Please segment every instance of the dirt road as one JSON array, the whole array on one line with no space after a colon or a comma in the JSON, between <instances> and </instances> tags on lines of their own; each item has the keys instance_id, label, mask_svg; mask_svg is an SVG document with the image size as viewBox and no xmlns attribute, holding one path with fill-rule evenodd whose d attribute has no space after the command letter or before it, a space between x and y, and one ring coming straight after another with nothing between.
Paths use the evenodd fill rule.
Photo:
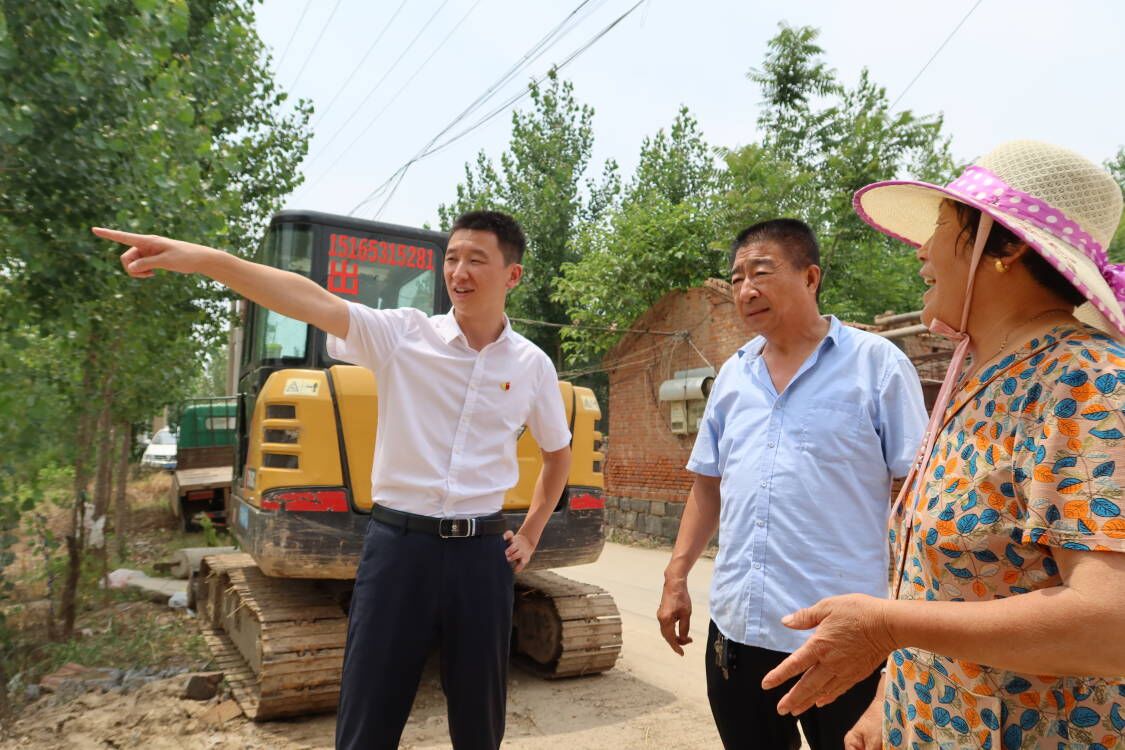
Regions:
<instances>
[{"instance_id":1,"label":"dirt road","mask_svg":"<svg viewBox=\"0 0 1125 750\"><path fill-rule=\"evenodd\" d=\"M655 617L668 552L609 544L598 563L565 571L566 575L606 587L614 596L622 612L625 644L619 665L606 675L553 682L542 681L516 668L511 675L505 747L518 749L621 750L628 748L712 748L720 746L707 703L703 671L703 642L707 621L707 589L711 568L710 560L700 560L690 582L696 613L691 626L699 641L689 646L686 658L677 657L660 638ZM333 746L334 716L325 716L256 725L240 717L214 728L199 719L209 705L180 699L183 679L171 678L126 695L92 693L66 705L50 706L48 698L30 706L0 745L4 748L191 748L230 749L240 748L325 749ZM429 666L402 741L403 748L440 748L449 746L445 708L435 663Z\"/></svg>"}]
</instances>

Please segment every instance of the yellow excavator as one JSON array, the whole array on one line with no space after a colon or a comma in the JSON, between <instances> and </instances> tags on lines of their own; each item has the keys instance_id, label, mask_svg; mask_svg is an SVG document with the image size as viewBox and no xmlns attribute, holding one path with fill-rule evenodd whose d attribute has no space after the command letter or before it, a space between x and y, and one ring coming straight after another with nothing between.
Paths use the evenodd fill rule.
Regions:
<instances>
[{"instance_id":1,"label":"yellow excavator","mask_svg":"<svg viewBox=\"0 0 1125 750\"><path fill-rule=\"evenodd\" d=\"M370 478L375 440L395 440L395 435L376 435L378 396L373 372L334 360L326 350L324 332L251 303L245 310L239 369L234 479L227 506L227 524L242 551L204 558L189 594L201 620L204 637L246 715L259 721L336 709L349 601L372 502ZM548 679L596 673L613 668L621 648L621 622L617 606L603 589L561 577L549 569L594 562L604 546L604 506L599 406L592 390L559 382L572 437L572 470L528 570L516 576L512 645L513 657ZM273 217L256 260L305 275L339 296L377 308L414 307L429 313L448 312L450 305L440 271L447 237L440 233L309 211L283 211ZM518 439L519 483L506 494L503 509L510 529L519 529L528 508L542 458L532 435L525 429ZM388 614L408 618L409 611Z\"/></svg>"}]
</instances>

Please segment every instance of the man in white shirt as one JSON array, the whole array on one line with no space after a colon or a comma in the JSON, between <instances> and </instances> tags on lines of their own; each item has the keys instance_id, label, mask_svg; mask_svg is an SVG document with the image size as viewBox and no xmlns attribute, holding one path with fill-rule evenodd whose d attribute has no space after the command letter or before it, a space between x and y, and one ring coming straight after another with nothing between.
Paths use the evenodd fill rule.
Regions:
<instances>
[{"instance_id":1,"label":"man in white shirt","mask_svg":"<svg viewBox=\"0 0 1125 750\"><path fill-rule=\"evenodd\" d=\"M428 652L440 646L442 685L447 697L451 739L455 748L498 748L504 732L507 666L513 597L512 569L521 570L530 560L570 470L570 438L553 363L541 350L512 330L504 311L507 293L519 283L526 240L515 220L498 212L466 213L453 224L442 271L454 312L428 317L414 309L376 310L342 300L303 276L240 259L221 251L163 237L95 229L96 235L132 246L120 258L129 275L143 279L159 269L204 274L262 306L326 330L331 355L373 369L379 388L378 433L372 479L374 504L351 603L336 733L337 748L395 748L406 723ZM542 448L543 464L525 521L517 533L506 531L500 511L505 491L517 482L516 438L526 424Z\"/></svg>"}]
</instances>

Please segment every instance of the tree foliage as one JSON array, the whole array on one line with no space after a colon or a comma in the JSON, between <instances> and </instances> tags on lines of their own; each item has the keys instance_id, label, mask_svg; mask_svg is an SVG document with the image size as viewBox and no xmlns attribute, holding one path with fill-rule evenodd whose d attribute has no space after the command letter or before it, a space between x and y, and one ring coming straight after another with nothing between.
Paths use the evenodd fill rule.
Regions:
<instances>
[{"instance_id":1,"label":"tree foliage","mask_svg":"<svg viewBox=\"0 0 1125 750\"><path fill-rule=\"evenodd\" d=\"M103 459L110 456L108 426L143 420L188 393L200 353L225 333L226 293L195 277L166 275L139 284L122 273L117 258L120 249L95 239L88 230L95 224L188 237L243 253L299 178L297 165L307 149L309 107L302 102L285 113L285 96L271 80L262 43L253 30L253 0L0 0L0 204L6 208L0 274L5 287L7 332L36 342L5 363L0 377L46 383L45 407L59 414L60 432L42 431L31 444L60 445L74 468L76 498L81 498L91 474L96 445ZM28 464L9 464L26 479ZM82 542L77 516L71 532ZM104 501L97 500L94 511L104 513ZM0 443L0 455L7 457L9 445Z\"/></svg>"},{"instance_id":2,"label":"tree foliage","mask_svg":"<svg viewBox=\"0 0 1125 750\"><path fill-rule=\"evenodd\" d=\"M637 171L622 197L599 221L579 229L586 252L579 261L566 264L555 297L581 327L564 331L568 352L580 359L591 359L607 351L637 316L668 291L693 287L709 276L726 277L729 243L740 230L759 221L786 215L810 223L822 244L822 309L848 320L866 321L888 309L903 311L916 306L921 290L913 256L899 244L870 230L857 216L851 206L853 191L871 182L906 175L939 182L948 179L954 167L939 115L920 117L910 112L891 113L886 94L863 70L855 86L847 87L825 63L815 28L782 26L770 43L763 64L748 74L764 96L758 124L762 139L733 149L708 146L688 110L682 110L667 133L662 131L644 142Z\"/></svg>"},{"instance_id":3,"label":"tree foliage","mask_svg":"<svg viewBox=\"0 0 1125 750\"><path fill-rule=\"evenodd\" d=\"M909 111L891 113L885 89L874 83L865 69L852 88L839 81L823 60L823 50L815 43L819 32L809 27L792 28L783 24L769 45L763 65L748 74L766 96L758 123L763 139L748 149L763 149L780 172L779 180L784 187L774 215L792 215L809 223L819 238L824 279L821 298L823 309L849 320L866 321L889 309L903 311L917 305L922 290L912 255L899 243L870 230L852 209L852 196L861 186L881 180L908 177L945 184L953 175L954 165L940 115L919 116ZM754 192L757 185L737 169L730 170L729 197ZM736 202L728 202L727 233L732 234L749 223ZM762 202L749 212L761 217Z\"/></svg>"},{"instance_id":4,"label":"tree foliage","mask_svg":"<svg viewBox=\"0 0 1125 750\"><path fill-rule=\"evenodd\" d=\"M528 251L524 259L524 276L508 302L511 317L561 324L569 322L567 303L552 296L561 265L578 259L580 252L573 239L582 223L592 220L611 199L616 187L616 167L608 163L602 181L584 191L582 180L590 160L593 143L592 122L593 110L575 100L572 84L560 79L552 72L543 86L531 85L529 110L517 110L512 116L512 134L508 149L500 155L498 167L481 151L474 164L465 166L465 181L457 186L455 201L438 209L442 229L447 230L457 216L466 211L483 208L502 210L514 216L521 224L528 238ZM558 327L516 326L558 361L560 350Z\"/></svg>"},{"instance_id":5,"label":"tree foliage","mask_svg":"<svg viewBox=\"0 0 1125 750\"><path fill-rule=\"evenodd\" d=\"M584 252L579 260L563 264L554 299L569 308L572 327L564 329L565 349L577 362L590 361L602 353L605 342L619 335L607 328L626 326L670 289L691 287L714 275L726 276L725 253L712 245L717 233L715 199L718 176L713 151L704 141L695 120L684 107L668 130L661 130L643 142L638 166L620 201L612 205L601 222L588 222L577 235Z\"/></svg>"},{"instance_id":6,"label":"tree foliage","mask_svg":"<svg viewBox=\"0 0 1125 750\"><path fill-rule=\"evenodd\" d=\"M902 312L917 308L923 289L913 253L899 242L870 229L852 209L854 192L875 181L909 178L944 184L958 173L941 115L892 110L886 91L863 69L854 83L844 82L828 64L816 28L783 25L769 42L763 61L746 75L762 95L757 140L737 146L709 145L689 110L683 107L671 125L644 140L635 174L623 184L612 161L599 181L582 183L592 146L590 109L576 103L571 86L553 77L546 89L534 89L532 110L514 114L512 140L496 166L483 152L467 167L455 201L439 210L445 227L463 209L492 206L513 213L527 227L532 246L527 283L512 297L512 315L563 323L560 335L567 366L588 370L649 306L669 291L695 286L710 276L726 277L730 240L750 224L780 216L806 220L820 240L822 274L821 311L862 323L887 310ZM1125 190L1124 148L1105 164ZM553 331L531 331L532 337L554 356L559 340ZM1125 261L1125 225L1121 226L1109 250L1112 258Z\"/></svg>"}]
</instances>

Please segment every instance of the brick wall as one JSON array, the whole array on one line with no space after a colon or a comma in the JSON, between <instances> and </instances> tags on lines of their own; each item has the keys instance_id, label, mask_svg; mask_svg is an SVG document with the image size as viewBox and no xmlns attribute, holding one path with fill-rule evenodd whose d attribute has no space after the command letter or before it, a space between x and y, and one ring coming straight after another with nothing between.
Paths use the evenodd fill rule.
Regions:
<instances>
[{"instance_id":1,"label":"brick wall","mask_svg":"<svg viewBox=\"0 0 1125 750\"><path fill-rule=\"evenodd\" d=\"M647 333L629 333L604 359L608 369L610 398L606 468L607 519L613 536L634 541L650 540L664 542L674 540L683 505L692 483L692 474L683 468L689 458L696 434L676 435L669 428L669 406L658 401L659 385L676 371L711 366L717 371L725 360L747 340L735 316L729 282L713 279L694 289L668 293L630 327Z\"/></svg>"}]
</instances>

